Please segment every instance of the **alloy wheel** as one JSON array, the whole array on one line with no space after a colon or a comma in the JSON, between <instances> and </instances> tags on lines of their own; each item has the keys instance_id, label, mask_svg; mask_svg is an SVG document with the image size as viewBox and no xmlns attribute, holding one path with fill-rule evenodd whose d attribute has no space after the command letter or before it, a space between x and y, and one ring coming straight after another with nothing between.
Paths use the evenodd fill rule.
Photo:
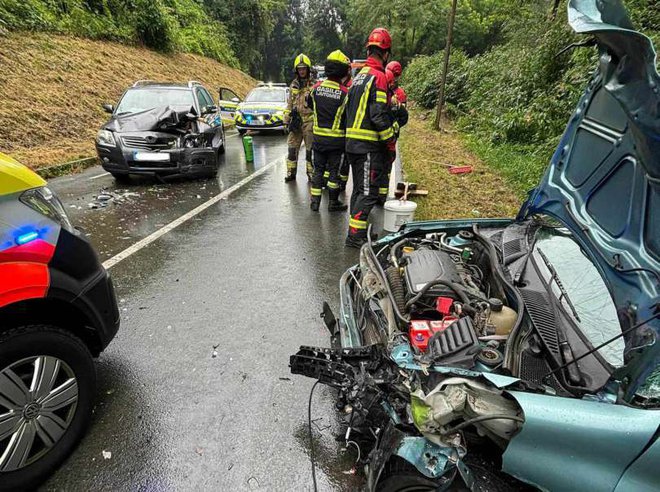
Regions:
<instances>
[{"instance_id":1,"label":"alloy wheel","mask_svg":"<svg viewBox=\"0 0 660 492\"><path fill-rule=\"evenodd\" d=\"M61 359L51 356L36 356L20 360L0 370L0 473L19 470L37 461L56 445L65 434L74 417L79 395L77 379L69 366Z\"/></svg>"}]
</instances>

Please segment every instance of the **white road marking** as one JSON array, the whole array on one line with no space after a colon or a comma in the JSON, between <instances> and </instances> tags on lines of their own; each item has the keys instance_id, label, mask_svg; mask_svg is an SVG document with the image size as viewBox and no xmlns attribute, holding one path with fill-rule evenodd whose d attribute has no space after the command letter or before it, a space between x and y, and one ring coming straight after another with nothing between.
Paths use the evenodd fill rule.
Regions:
<instances>
[{"instance_id":1,"label":"white road marking","mask_svg":"<svg viewBox=\"0 0 660 492\"><path fill-rule=\"evenodd\" d=\"M266 165L217 195L161 228L109 259L103 262L103 266L108 269L147 246L174 229L199 214L203 211L227 197L240 188L273 167L284 159L281 157L272 161Z\"/></svg>"},{"instance_id":2,"label":"white road marking","mask_svg":"<svg viewBox=\"0 0 660 492\"><path fill-rule=\"evenodd\" d=\"M110 173L108 172L104 172L104 173L97 175L93 176L87 179L92 180L97 179L102 177L110 175Z\"/></svg>"}]
</instances>

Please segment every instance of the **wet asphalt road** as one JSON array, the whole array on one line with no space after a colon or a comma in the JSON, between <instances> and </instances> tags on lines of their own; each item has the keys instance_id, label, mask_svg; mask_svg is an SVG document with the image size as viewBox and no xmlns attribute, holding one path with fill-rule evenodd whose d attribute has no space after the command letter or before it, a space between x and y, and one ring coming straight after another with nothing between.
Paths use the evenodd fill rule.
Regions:
<instances>
[{"instance_id":1,"label":"wet asphalt road","mask_svg":"<svg viewBox=\"0 0 660 492\"><path fill-rule=\"evenodd\" d=\"M228 137L227 152L217 180L181 181L164 184L145 178L120 186L99 168L51 181L77 225L85 230L104 261L276 159L277 165L187 222L111 268L122 314L121 332L97 362L99 394L90 432L69 460L45 485L44 490L311 490L307 432L307 400L313 380L289 375L288 358L301 344L328 345L328 335L318 315L324 299L337 308L339 275L357 260L357 251L343 248L347 225L347 214L312 213L308 207L308 189L302 163L296 184L284 185L286 142L284 136L255 136L255 164L246 164L239 137ZM335 441L339 428L331 391L319 386L313 398L319 485L322 490L354 490L361 482L349 474L352 455L343 453ZM104 187L113 197L104 208L88 208Z\"/></svg>"}]
</instances>

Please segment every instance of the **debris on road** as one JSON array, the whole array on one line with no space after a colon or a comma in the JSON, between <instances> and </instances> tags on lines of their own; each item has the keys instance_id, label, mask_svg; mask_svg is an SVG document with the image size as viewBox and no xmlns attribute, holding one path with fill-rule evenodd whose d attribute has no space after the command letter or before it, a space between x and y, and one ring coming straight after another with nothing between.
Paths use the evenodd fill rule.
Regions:
<instances>
[{"instance_id":1,"label":"debris on road","mask_svg":"<svg viewBox=\"0 0 660 492\"><path fill-rule=\"evenodd\" d=\"M128 201L132 198L140 196L139 193L128 191L130 190L122 190L110 191L103 187L100 192L93 198L95 199L88 204L88 208L93 209L106 208L109 203L120 204Z\"/></svg>"},{"instance_id":2,"label":"debris on road","mask_svg":"<svg viewBox=\"0 0 660 492\"><path fill-rule=\"evenodd\" d=\"M103 450L102 453L103 458L106 460L108 460L112 458L112 452L110 451Z\"/></svg>"}]
</instances>

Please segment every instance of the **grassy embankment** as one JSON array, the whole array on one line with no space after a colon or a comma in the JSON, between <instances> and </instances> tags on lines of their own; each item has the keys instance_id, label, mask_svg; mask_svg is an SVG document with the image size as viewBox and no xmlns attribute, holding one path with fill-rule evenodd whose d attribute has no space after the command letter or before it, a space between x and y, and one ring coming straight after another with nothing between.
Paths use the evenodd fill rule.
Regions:
<instances>
[{"instance_id":1,"label":"grassy embankment","mask_svg":"<svg viewBox=\"0 0 660 492\"><path fill-rule=\"evenodd\" d=\"M94 155L94 138L99 127L107 118L101 107L102 102L115 104L123 91L135 81L141 79L185 82L189 80L200 80L217 98L217 88L223 86L231 88L242 96L255 84L255 80L240 71L229 67L209 58L190 54L162 54L143 48L56 35L19 32L0 37L0 151L7 153L34 169Z\"/></svg>"},{"instance_id":2,"label":"grassy embankment","mask_svg":"<svg viewBox=\"0 0 660 492\"><path fill-rule=\"evenodd\" d=\"M487 162L477 157L474 151L478 144L452 129L446 132L435 132L431 127L432 118L426 113L412 111L409 123L402 131L400 145L404 173L407 180L418 183L421 188L429 190L429 196L413 198L418 204L416 216L417 220L474 217L510 217L515 216L525 192L523 186L516 186L511 183L524 183L514 177L518 169L522 167L517 159L505 160L499 149ZM471 165L474 169L472 173L461 175L450 174L447 165Z\"/></svg>"}]
</instances>

